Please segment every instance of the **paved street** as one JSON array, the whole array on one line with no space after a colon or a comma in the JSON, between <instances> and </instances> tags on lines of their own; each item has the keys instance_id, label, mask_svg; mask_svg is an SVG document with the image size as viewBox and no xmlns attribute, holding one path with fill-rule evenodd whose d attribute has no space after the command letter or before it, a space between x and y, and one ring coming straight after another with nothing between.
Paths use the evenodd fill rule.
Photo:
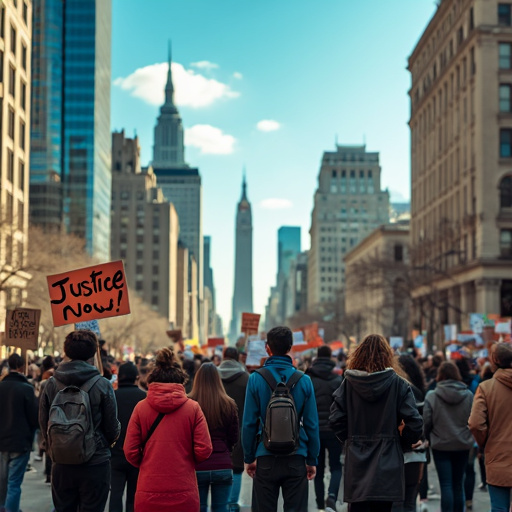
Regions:
<instances>
[{"instance_id":1,"label":"paved street","mask_svg":"<svg viewBox=\"0 0 512 512\"><path fill-rule=\"evenodd\" d=\"M51 494L50 487L44 483L43 466L43 462L32 462L32 466L36 471L27 473L23 484L22 491L21 510L24 512L51 512L53 509L51 499ZM487 492L483 492L476 488L475 490L473 508L474 512L487 512L490 508L488 494ZM252 487L250 478L244 474L243 486L241 496L242 510L245 512L250 512L251 492ZM438 494L438 484L437 477L433 463L429 467L429 474L430 484L434 486L434 491ZM314 512L316 509L313 482L310 482L309 503L309 511ZM429 500L428 505L428 512L438 512L440 509L440 503L439 498ZM476 487L480 482L478 469ZM338 511L344 511L344 508L339 506Z\"/></svg>"}]
</instances>

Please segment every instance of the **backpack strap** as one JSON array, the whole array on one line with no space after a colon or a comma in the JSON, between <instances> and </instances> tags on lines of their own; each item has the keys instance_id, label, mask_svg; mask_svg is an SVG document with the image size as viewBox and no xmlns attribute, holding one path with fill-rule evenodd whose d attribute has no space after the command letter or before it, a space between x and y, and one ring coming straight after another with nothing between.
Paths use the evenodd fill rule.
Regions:
<instances>
[{"instance_id":1,"label":"backpack strap","mask_svg":"<svg viewBox=\"0 0 512 512\"><path fill-rule=\"evenodd\" d=\"M161 412L158 415L151 426L149 430L146 438L142 443L140 447L140 451L143 452L146 445L149 440L153 434L159 424L162 420L165 415L166 414Z\"/></svg>"},{"instance_id":2,"label":"backpack strap","mask_svg":"<svg viewBox=\"0 0 512 512\"><path fill-rule=\"evenodd\" d=\"M81 386L80 385L80 389L87 393L91 390L94 385L102 378L102 375L98 374L88 380Z\"/></svg>"},{"instance_id":3,"label":"backpack strap","mask_svg":"<svg viewBox=\"0 0 512 512\"><path fill-rule=\"evenodd\" d=\"M257 373L261 375L267 383L273 392L275 390L277 386L277 382L272 373L268 369L263 367L256 370L254 371Z\"/></svg>"},{"instance_id":4,"label":"backpack strap","mask_svg":"<svg viewBox=\"0 0 512 512\"><path fill-rule=\"evenodd\" d=\"M305 373L299 370L296 370L290 377L286 383L286 384L290 391L293 389L298 382L303 376L304 374Z\"/></svg>"}]
</instances>

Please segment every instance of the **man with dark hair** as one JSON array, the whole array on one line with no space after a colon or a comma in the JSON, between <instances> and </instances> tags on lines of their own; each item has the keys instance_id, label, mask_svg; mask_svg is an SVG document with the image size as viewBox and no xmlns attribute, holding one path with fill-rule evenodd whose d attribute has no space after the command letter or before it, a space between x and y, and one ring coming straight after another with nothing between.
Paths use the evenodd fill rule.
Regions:
<instances>
[{"instance_id":1,"label":"man with dark hair","mask_svg":"<svg viewBox=\"0 0 512 512\"><path fill-rule=\"evenodd\" d=\"M33 387L23 374L24 364L23 358L19 355L14 353L8 357L9 372L0 383L0 510L11 511L18 511L21 497L21 486L29 459L37 423L37 403Z\"/></svg>"},{"instance_id":2,"label":"man with dark hair","mask_svg":"<svg viewBox=\"0 0 512 512\"><path fill-rule=\"evenodd\" d=\"M291 378L296 381L290 390L300 424L299 441L297 448L290 454L277 456L266 448L262 438L267 410L267 406L272 396L272 390L263 374L256 372L250 376L247 388L242 431L242 440L246 470L249 476L254 478L252 510L256 512L276 511L280 489L282 491L284 502L284 510L292 510L296 512L307 512L308 502L308 480L315 478L319 443L318 418L313 385L309 377L297 375L293 377L296 371L289 355L293 342L293 334L288 327L275 327L267 333L266 349L269 356L264 365L264 369L268 371L277 383L289 383Z\"/></svg>"},{"instance_id":3,"label":"man with dark hair","mask_svg":"<svg viewBox=\"0 0 512 512\"><path fill-rule=\"evenodd\" d=\"M241 430L247 384L249 376L244 366L238 361L239 357L238 350L234 347L227 347L224 351L223 360L218 369L226 392L235 402L238 408L239 428L239 433ZM231 456L233 467L233 483L230 496L228 502L229 512L235 512L240 509L238 503L240 495L242 479L242 475L244 470L244 457L240 437L234 447Z\"/></svg>"},{"instance_id":4,"label":"man with dark hair","mask_svg":"<svg viewBox=\"0 0 512 512\"><path fill-rule=\"evenodd\" d=\"M39 419L42 434L46 444L48 440L47 430L51 405L59 392L71 386L85 390L93 383L88 393L96 446L95 452L89 460L82 464L70 464L54 463L52 467L52 495L56 512L64 512L80 510L87 511L99 511L104 509L110 487L110 447L119 436L120 426L117 416L117 408L113 388L107 380L101 377L98 370L92 363L98 348L98 342L95 334L87 330L77 330L67 335L64 344L64 353L71 360L61 363L48 383L40 398Z\"/></svg>"},{"instance_id":5,"label":"man with dark hair","mask_svg":"<svg viewBox=\"0 0 512 512\"><path fill-rule=\"evenodd\" d=\"M315 486L316 500L318 509L324 509L328 512L335 512L338 493L340 486L342 473L341 458L342 447L329 425L330 408L333 402L333 393L341 385L342 377L334 373L335 363L332 359L332 350L327 344L318 348L317 356L307 373L310 377L314 387L319 420L320 444L319 462L315 479ZM329 454L330 480L327 499L325 495L324 474L326 463L326 450Z\"/></svg>"},{"instance_id":6,"label":"man with dark hair","mask_svg":"<svg viewBox=\"0 0 512 512\"><path fill-rule=\"evenodd\" d=\"M137 386L136 382L140 376L137 367L131 362L126 362L119 367L118 374L118 388L115 393L118 409L118 415L121 426L121 433L115 445L112 450L111 471L111 494L110 499L109 512L123 512L123 496L126 485L126 512L133 512L134 508L134 500L139 470L127 462L123 450L123 446L129 421L133 411L137 403L147 397L146 393Z\"/></svg>"}]
</instances>

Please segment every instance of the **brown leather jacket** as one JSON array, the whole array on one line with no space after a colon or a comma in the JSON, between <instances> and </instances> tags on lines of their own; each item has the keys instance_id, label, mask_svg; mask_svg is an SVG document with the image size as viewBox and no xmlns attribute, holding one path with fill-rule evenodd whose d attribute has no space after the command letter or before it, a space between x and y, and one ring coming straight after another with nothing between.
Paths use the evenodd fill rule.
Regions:
<instances>
[{"instance_id":1,"label":"brown leather jacket","mask_svg":"<svg viewBox=\"0 0 512 512\"><path fill-rule=\"evenodd\" d=\"M512 457L512 369L498 369L493 378L481 383L477 389L469 421L469 427L479 446L485 450L485 463L487 474L487 482L492 485L503 487L512 487L512 467L511 463Z\"/></svg>"}]
</instances>

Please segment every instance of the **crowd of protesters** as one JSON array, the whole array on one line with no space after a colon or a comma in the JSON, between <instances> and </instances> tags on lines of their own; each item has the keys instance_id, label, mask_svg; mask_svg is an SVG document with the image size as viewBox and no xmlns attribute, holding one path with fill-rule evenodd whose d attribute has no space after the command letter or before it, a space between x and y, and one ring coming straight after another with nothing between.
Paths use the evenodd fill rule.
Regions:
<instances>
[{"instance_id":1,"label":"crowd of protesters","mask_svg":"<svg viewBox=\"0 0 512 512\"><path fill-rule=\"evenodd\" d=\"M122 362L107 354L107 344L89 331L76 331L66 336L63 358L48 356L27 362L16 352L0 363L0 512L19 512L23 476L31 464L41 461L45 480L51 487L55 512L102 512L108 504L109 512L184 511L238 512L243 472L253 479L252 511L276 511L280 491L287 511L308 511L308 480L313 480L317 509L334 512L345 502L351 512L416 512L430 499L427 464L434 463L439 482L441 512L471 512L476 484L475 465L480 469L480 491L489 491L492 512L509 512L512 486L512 346L502 343L492 345L486 358L461 357L448 361L442 351L424 358L413 349L395 353L382 335L369 335L348 355L341 350L334 355L327 344L305 358L292 355L293 336L289 328L279 327L267 332L266 348L268 356L261 368L245 367L244 347L228 347L210 357L166 347L149 357L137 356L133 362ZM94 452L82 462L71 461L69 453L61 453L49 433L59 395L73 387L87 395L94 435ZM272 445L269 406L283 383L299 420L294 450L277 455ZM330 477L326 486L327 467Z\"/></svg>"}]
</instances>

